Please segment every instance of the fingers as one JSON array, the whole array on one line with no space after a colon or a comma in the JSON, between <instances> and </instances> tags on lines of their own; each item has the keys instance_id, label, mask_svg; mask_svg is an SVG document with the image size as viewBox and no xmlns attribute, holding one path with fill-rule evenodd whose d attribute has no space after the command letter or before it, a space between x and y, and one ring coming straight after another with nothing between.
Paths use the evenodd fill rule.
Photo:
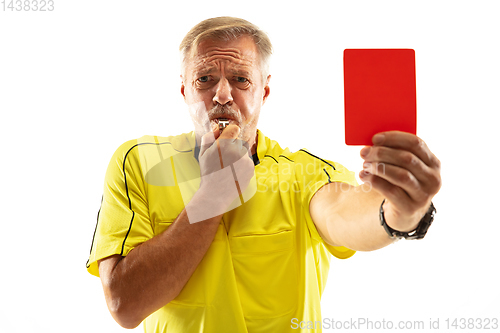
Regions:
<instances>
[{"instance_id":1,"label":"fingers","mask_svg":"<svg viewBox=\"0 0 500 333\"><path fill-rule=\"evenodd\" d=\"M414 135L402 132L393 131L376 134L373 138L373 146L363 148L360 153L361 157L365 160L360 177L364 181L370 182L374 188L381 193L390 201L410 210L416 205L425 206L439 190L441 186L440 162L427 146L424 141Z\"/></svg>"},{"instance_id":2,"label":"fingers","mask_svg":"<svg viewBox=\"0 0 500 333\"><path fill-rule=\"evenodd\" d=\"M212 172L231 165L233 164L242 157L246 155L251 159L251 154L247 143L242 140L238 139L240 132L239 126L232 124L230 124L221 132L216 125L212 128L213 132L210 132L202 136L201 140L200 155L200 159L204 161L203 164L205 167L203 172Z\"/></svg>"},{"instance_id":3,"label":"fingers","mask_svg":"<svg viewBox=\"0 0 500 333\"><path fill-rule=\"evenodd\" d=\"M411 152L405 150L390 148L382 146L373 146L362 150L361 155L364 159L363 169L366 171L378 171L371 167L382 167L384 172L395 169L392 167L395 166L410 172L417 180L425 184L430 183L433 179L428 176L434 171L429 167L423 161ZM380 175L380 172L375 173Z\"/></svg>"},{"instance_id":4,"label":"fingers","mask_svg":"<svg viewBox=\"0 0 500 333\"><path fill-rule=\"evenodd\" d=\"M380 193L383 197L387 199L386 201L393 203L403 211L413 211L415 201L414 201L403 188L395 185L383 178L363 170L359 174L360 178L373 189Z\"/></svg>"},{"instance_id":5,"label":"fingers","mask_svg":"<svg viewBox=\"0 0 500 333\"><path fill-rule=\"evenodd\" d=\"M227 126L225 130L221 133L216 123L212 128L212 132L209 132L202 136L201 140L200 155L201 157L204 153L216 140L220 139L233 140L237 138L240 132L240 127L231 124Z\"/></svg>"},{"instance_id":6,"label":"fingers","mask_svg":"<svg viewBox=\"0 0 500 333\"><path fill-rule=\"evenodd\" d=\"M214 131L210 132L209 132L202 136L201 140L199 156L203 156L206 150L210 147L211 147L219 135L219 129L217 128L212 130Z\"/></svg>"},{"instance_id":7,"label":"fingers","mask_svg":"<svg viewBox=\"0 0 500 333\"><path fill-rule=\"evenodd\" d=\"M389 132L385 132L379 133L373 137L372 142L374 143L374 147L381 146L389 147L403 150L411 152L429 167L440 167L440 162L437 158L429 149L424 141L415 135L408 133L397 131L391 131Z\"/></svg>"},{"instance_id":8,"label":"fingers","mask_svg":"<svg viewBox=\"0 0 500 333\"><path fill-rule=\"evenodd\" d=\"M224 166L233 165L237 160L246 155L246 157L251 159L251 153L247 142L238 138L240 133L240 128L235 125L228 125L224 130L220 136L217 141L221 158Z\"/></svg>"},{"instance_id":9,"label":"fingers","mask_svg":"<svg viewBox=\"0 0 500 333\"><path fill-rule=\"evenodd\" d=\"M200 173L201 177L200 188L204 188L215 197L219 198L228 206L238 198L246 200L253 195L250 187L249 191L245 192L253 178L254 172L254 165L252 160L249 155L248 147L243 140L238 139L240 132L240 128L236 125L229 124L221 134L218 128L213 129L213 132L203 136L201 142L203 148L200 148Z\"/></svg>"},{"instance_id":10,"label":"fingers","mask_svg":"<svg viewBox=\"0 0 500 333\"><path fill-rule=\"evenodd\" d=\"M393 165L381 163L369 163L359 174L362 180L370 183L372 187L382 194L391 202L398 202L409 209L413 202L424 202L428 200L429 196L422 183L409 171Z\"/></svg>"}]
</instances>

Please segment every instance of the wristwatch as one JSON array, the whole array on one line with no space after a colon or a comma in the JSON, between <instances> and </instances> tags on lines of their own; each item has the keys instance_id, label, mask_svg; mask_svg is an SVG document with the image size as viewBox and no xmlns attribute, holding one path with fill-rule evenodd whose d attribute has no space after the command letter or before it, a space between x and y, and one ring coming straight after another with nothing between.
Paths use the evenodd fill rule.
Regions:
<instances>
[{"instance_id":1,"label":"wristwatch","mask_svg":"<svg viewBox=\"0 0 500 333\"><path fill-rule=\"evenodd\" d=\"M408 232L401 232L393 229L387 225L385 218L383 209L384 199L380 207L380 211L379 215L381 224L391 238L395 238L399 239L404 238L409 240L420 239L424 238L428 230L434 219L434 217L437 211L432 202L428 210L424 216L423 216L418 225L417 228L412 231Z\"/></svg>"}]
</instances>

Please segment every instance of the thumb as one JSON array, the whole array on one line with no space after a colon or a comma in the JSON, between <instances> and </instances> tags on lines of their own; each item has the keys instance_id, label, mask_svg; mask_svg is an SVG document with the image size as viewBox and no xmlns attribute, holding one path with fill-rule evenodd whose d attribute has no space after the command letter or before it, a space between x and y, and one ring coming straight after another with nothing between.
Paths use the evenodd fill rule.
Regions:
<instances>
[{"instance_id":1,"label":"thumb","mask_svg":"<svg viewBox=\"0 0 500 333\"><path fill-rule=\"evenodd\" d=\"M224 139L233 140L237 138L240 133L240 127L236 125L232 124L229 124L220 135L219 138L220 139Z\"/></svg>"}]
</instances>

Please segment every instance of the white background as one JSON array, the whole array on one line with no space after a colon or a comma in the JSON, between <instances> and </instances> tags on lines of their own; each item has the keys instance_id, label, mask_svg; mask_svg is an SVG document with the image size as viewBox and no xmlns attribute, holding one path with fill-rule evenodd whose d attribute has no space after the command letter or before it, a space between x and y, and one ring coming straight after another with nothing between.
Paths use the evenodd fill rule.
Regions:
<instances>
[{"instance_id":1,"label":"white background","mask_svg":"<svg viewBox=\"0 0 500 333\"><path fill-rule=\"evenodd\" d=\"M0 34L1 190L1 291L0 332L124 332L107 312L99 279L88 274L85 268L101 198L105 169L114 150L124 141L146 135L171 135L191 131L190 120L180 92L178 46L185 33L198 22L209 17L228 15L242 17L262 27L270 36L275 49L271 72L271 95L263 110L259 126L264 134L295 150L305 147L315 154L341 163L357 173L361 170L360 147L345 147L343 127L343 86L342 57L344 48L411 48L416 49L418 133L442 162L443 187L434 200L439 213L425 240L403 241L372 253L359 253L347 260L332 259L330 275L322 301L322 317L340 320L363 317L372 321L425 321L440 319L440 329L446 328L446 318L500 317L498 187L498 126L500 79L498 35L500 31L496 1L278 1L138 1L55 1L54 12L20 12L0 11Z\"/></svg>"}]
</instances>

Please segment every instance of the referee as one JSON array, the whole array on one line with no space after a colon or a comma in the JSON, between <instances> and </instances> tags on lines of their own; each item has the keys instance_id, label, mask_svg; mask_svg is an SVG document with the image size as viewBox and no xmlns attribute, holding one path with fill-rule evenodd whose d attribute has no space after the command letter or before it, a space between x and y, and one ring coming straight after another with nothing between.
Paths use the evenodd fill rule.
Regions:
<instances>
[{"instance_id":1,"label":"referee","mask_svg":"<svg viewBox=\"0 0 500 333\"><path fill-rule=\"evenodd\" d=\"M349 258L357 251L371 251L387 246L399 238L423 238L436 210L430 201L441 187L440 162L421 139L408 133L396 132L379 133L373 137L373 146L363 148L360 153L365 162L360 176L364 184L358 185L353 173L338 163L318 156L306 149L292 152L264 134L257 128L260 112L270 93L269 59L273 50L268 36L252 23L238 18L218 17L201 22L190 30L180 45L182 59L181 92L189 108L194 124L193 132L168 137L148 136L126 142L118 148L112 157L106 173L102 200L87 266L88 273L100 277L109 311L119 325L132 329L142 323L145 332L193 333L204 332L293 332L292 320L307 322L321 321L320 301L327 279L331 255L341 259Z\"/></svg>"}]
</instances>

